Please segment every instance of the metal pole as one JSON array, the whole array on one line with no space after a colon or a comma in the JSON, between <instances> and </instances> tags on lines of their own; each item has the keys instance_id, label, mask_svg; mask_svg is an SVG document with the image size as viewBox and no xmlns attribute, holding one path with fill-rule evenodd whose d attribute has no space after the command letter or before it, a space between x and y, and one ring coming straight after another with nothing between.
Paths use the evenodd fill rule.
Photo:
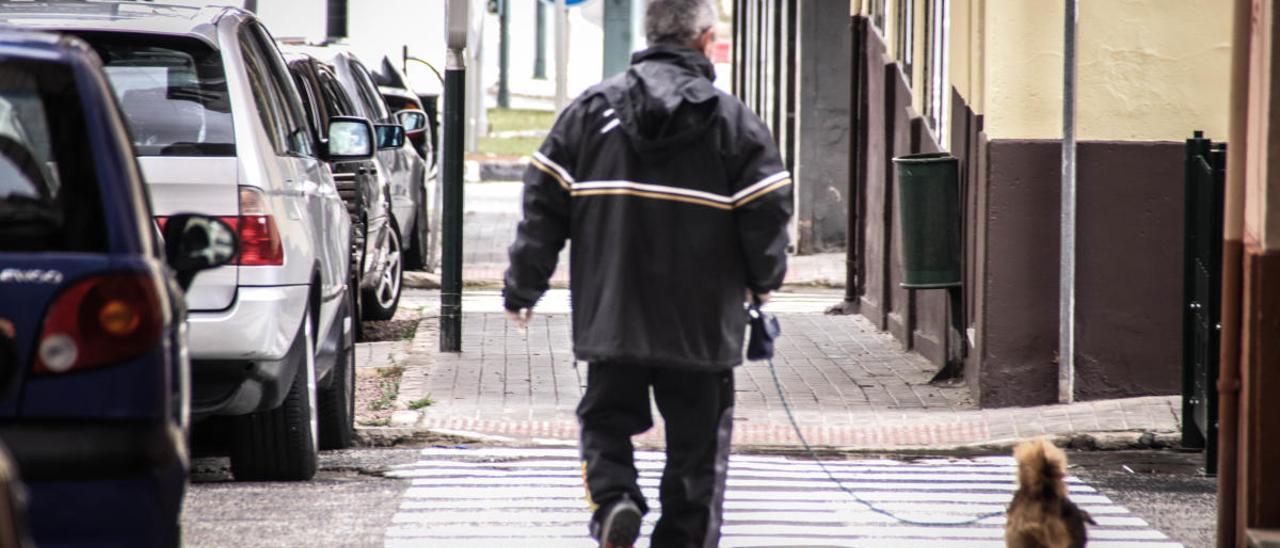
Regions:
<instances>
[{"instance_id":1,"label":"metal pole","mask_svg":"<svg viewBox=\"0 0 1280 548\"><path fill-rule=\"evenodd\" d=\"M533 73L533 78L538 79L546 79L545 57L546 41L546 6L543 0L535 0L536 9L535 36L535 49Z\"/></svg>"},{"instance_id":2,"label":"metal pole","mask_svg":"<svg viewBox=\"0 0 1280 548\"><path fill-rule=\"evenodd\" d=\"M510 45L509 30L510 25L509 16L509 8L510 0L498 0L499 4L499 77L497 95L498 107L505 109L510 108L509 73L509 49Z\"/></svg>"},{"instance_id":3,"label":"metal pole","mask_svg":"<svg viewBox=\"0 0 1280 548\"><path fill-rule=\"evenodd\" d=\"M625 71L629 65L630 55L632 47L632 0L605 0L603 8L604 12L603 17L603 78L608 78Z\"/></svg>"},{"instance_id":4,"label":"metal pole","mask_svg":"<svg viewBox=\"0 0 1280 548\"><path fill-rule=\"evenodd\" d=\"M463 155L465 116L466 61L462 49L449 48L447 55L447 63L445 71L443 141L443 233L440 350L444 352L461 352L461 308L463 247L462 236L463 206Z\"/></svg>"},{"instance_id":5,"label":"metal pole","mask_svg":"<svg viewBox=\"0 0 1280 548\"><path fill-rule=\"evenodd\" d=\"M557 112L561 111L568 103L567 91L568 83L568 35L569 29L568 10L565 0L556 0L556 17L555 21L556 45L556 71L555 104Z\"/></svg>"},{"instance_id":6,"label":"metal pole","mask_svg":"<svg viewBox=\"0 0 1280 548\"><path fill-rule=\"evenodd\" d=\"M1058 400L1062 403L1074 402L1075 358L1076 240L1076 192L1077 188L1075 119L1076 87L1076 41L1078 0L1065 0L1064 35L1063 130L1060 229L1059 347Z\"/></svg>"},{"instance_id":7,"label":"metal pole","mask_svg":"<svg viewBox=\"0 0 1280 548\"><path fill-rule=\"evenodd\" d=\"M1218 517L1217 532L1218 546L1233 547L1239 544L1239 491L1248 487L1242 484L1238 455L1243 445L1239 430L1240 418L1242 331L1244 205L1249 134L1251 47L1253 28L1253 2L1249 0L1234 0L1229 109L1229 144L1227 178L1224 200L1224 229L1221 307L1220 357L1217 388L1219 410L1218 471Z\"/></svg>"}]
</instances>

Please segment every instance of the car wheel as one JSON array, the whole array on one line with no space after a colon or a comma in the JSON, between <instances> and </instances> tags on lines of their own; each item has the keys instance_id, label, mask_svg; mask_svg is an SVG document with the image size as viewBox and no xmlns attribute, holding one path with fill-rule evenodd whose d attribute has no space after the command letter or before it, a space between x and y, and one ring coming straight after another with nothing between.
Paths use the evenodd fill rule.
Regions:
<instances>
[{"instance_id":1,"label":"car wheel","mask_svg":"<svg viewBox=\"0 0 1280 548\"><path fill-rule=\"evenodd\" d=\"M230 457L232 474L238 481L302 481L311 479L317 470L318 464L315 363L314 358L315 345L312 320L307 316L289 354L299 360L290 388L283 403L275 409L236 417Z\"/></svg>"},{"instance_id":2,"label":"car wheel","mask_svg":"<svg viewBox=\"0 0 1280 548\"><path fill-rule=\"evenodd\" d=\"M429 253L428 246L429 241L428 234L429 226L426 214L425 196L419 196L415 210L415 225L410 235L409 245L406 249L404 256L405 268L412 270L422 270L427 266Z\"/></svg>"},{"instance_id":3,"label":"car wheel","mask_svg":"<svg viewBox=\"0 0 1280 548\"><path fill-rule=\"evenodd\" d=\"M395 314L400 297L403 278L403 257L398 225L392 222L385 240L382 256L383 263L378 283L375 287L362 290L362 315L364 320L382 321L391 319Z\"/></svg>"},{"instance_id":4,"label":"car wheel","mask_svg":"<svg viewBox=\"0 0 1280 548\"><path fill-rule=\"evenodd\" d=\"M340 449L350 447L354 440L356 365L354 325L359 323L354 312L355 295L349 286L348 304L342 321L352 323L353 328L351 334L344 337L344 347L335 362L328 387L321 388L318 395L319 407L319 445L321 449Z\"/></svg>"}]
</instances>

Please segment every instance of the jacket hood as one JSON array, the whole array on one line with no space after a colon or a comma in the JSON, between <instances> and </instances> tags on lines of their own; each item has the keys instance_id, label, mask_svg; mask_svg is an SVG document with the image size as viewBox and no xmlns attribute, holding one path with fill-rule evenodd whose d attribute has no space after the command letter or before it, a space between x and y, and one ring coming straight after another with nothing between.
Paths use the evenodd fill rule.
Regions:
<instances>
[{"instance_id":1,"label":"jacket hood","mask_svg":"<svg viewBox=\"0 0 1280 548\"><path fill-rule=\"evenodd\" d=\"M691 48L660 45L633 54L631 67L622 76L622 85L607 86L605 93L606 99L614 110L622 127L629 135L639 152L655 152L699 138L711 128L715 120L718 106L718 90L713 86L714 66L702 53Z\"/></svg>"}]
</instances>

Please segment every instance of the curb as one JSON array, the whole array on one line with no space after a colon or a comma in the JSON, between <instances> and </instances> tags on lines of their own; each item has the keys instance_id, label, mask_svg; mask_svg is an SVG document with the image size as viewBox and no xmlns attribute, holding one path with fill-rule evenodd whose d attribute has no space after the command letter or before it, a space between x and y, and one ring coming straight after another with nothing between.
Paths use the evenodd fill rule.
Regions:
<instances>
[{"instance_id":1,"label":"curb","mask_svg":"<svg viewBox=\"0 0 1280 548\"><path fill-rule=\"evenodd\" d=\"M417 432L430 432L418 427L424 414L423 410L410 409L410 403L430 395L426 393L426 372L434 363L439 327L439 314L423 314L414 337L409 356L405 363L400 382L399 391L393 404L396 410L390 418L390 429L407 429Z\"/></svg>"},{"instance_id":2,"label":"curb","mask_svg":"<svg viewBox=\"0 0 1280 548\"><path fill-rule=\"evenodd\" d=\"M440 273L433 273L407 270L403 272L402 283L404 287L419 289L441 289Z\"/></svg>"},{"instance_id":3,"label":"curb","mask_svg":"<svg viewBox=\"0 0 1280 548\"><path fill-rule=\"evenodd\" d=\"M485 160L479 162L479 181L519 181L523 179L526 169L529 164L527 159L523 158L519 160Z\"/></svg>"}]
</instances>

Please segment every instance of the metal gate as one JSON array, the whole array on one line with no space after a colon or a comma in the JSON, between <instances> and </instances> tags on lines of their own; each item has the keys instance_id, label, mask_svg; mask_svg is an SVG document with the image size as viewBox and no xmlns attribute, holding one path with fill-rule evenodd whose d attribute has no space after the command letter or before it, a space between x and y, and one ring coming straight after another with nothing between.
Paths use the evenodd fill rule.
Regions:
<instances>
[{"instance_id":1,"label":"metal gate","mask_svg":"<svg viewBox=\"0 0 1280 548\"><path fill-rule=\"evenodd\" d=\"M1206 474L1216 474L1218 417L1216 384L1218 375L1221 321L1220 307L1223 229L1223 209L1226 154L1226 145L1205 139L1201 130L1186 142L1185 171L1185 236L1183 334L1183 419L1182 444L1184 448L1205 449Z\"/></svg>"}]
</instances>

